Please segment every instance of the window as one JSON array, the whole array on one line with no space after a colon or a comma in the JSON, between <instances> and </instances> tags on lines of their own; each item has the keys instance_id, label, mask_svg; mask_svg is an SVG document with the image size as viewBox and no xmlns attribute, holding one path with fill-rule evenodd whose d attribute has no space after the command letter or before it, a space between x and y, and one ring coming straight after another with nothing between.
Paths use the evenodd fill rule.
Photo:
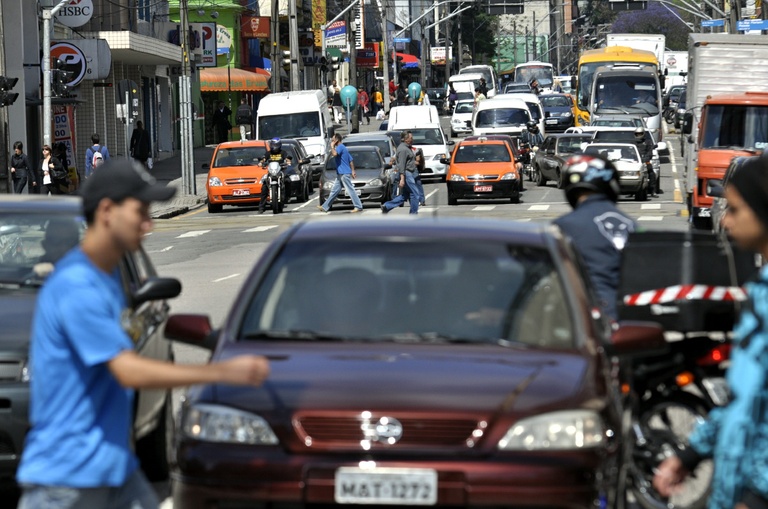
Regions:
<instances>
[{"instance_id":1,"label":"window","mask_svg":"<svg viewBox=\"0 0 768 509\"><path fill-rule=\"evenodd\" d=\"M736 147L750 148L763 151L768 147L768 107L762 106L720 105L712 105L707 107L705 115L701 143L701 148L725 148Z\"/></svg>"},{"instance_id":2,"label":"window","mask_svg":"<svg viewBox=\"0 0 768 509\"><path fill-rule=\"evenodd\" d=\"M518 108L495 108L478 111L476 116L475 125L477 127L519 126L524 125L530 118L529 111Z\"/></svg>"},{"instance_id":3,"label":"window","mask_svg":"<svg viewBox=\"0 0 768 509\"><path fill-rule=\"evenodd\" d=\"M454 163L491 162L511 162L511 157L506 146L501 144L487 145L489 144L479 144L465 145L461 144L454 159Z\"/></svg>"}]
</instances>

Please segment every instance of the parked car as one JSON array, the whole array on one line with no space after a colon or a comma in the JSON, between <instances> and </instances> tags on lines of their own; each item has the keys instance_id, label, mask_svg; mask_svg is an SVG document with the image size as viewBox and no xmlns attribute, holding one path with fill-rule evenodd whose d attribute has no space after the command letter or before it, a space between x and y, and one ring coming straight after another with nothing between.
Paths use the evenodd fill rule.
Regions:
<instances>
[{"instance_id":1,"label":"parked car","mask_svg":"<svg viewBox=\"0 0 768 509\"><path fill-rule=\"evenodd\" d=\"M445 164L449 164L446 179L449 205L457 205L459 199L506 199L514 203L518 203L520 199L520 175L516 167L515 155L508 143L502 140L491 140L484 136L480 136L472 140L463 140L458 143L450 158L445 158Z\"/></svg>"},{"instance_id":2,"label":"parked car","mask_svg":"<svg viewBox=\"0 0 768 509\"><path fill-rule=\"evenodd\" d=\"M575 107L572 96L565 94L552 93L554 94L548 94L540 95L541 106L544 111L544 120L545 128L548 133L553 132L566 131L564 130L575 125L574 107Z\"/></svg>"},{"instance_id":3,"label":"parked car","mask_svg":"<svg viewBox=\"0 0 768 509\"><path fill-rule=\"evenodd\" d=\"M356 192L363 204L373 202L380 204L389 200L392 187L389 183L390 179L387 171L393 166L385 161L378 147L371 145L347 147L354 162L356 176L352 181ZM333 184L337 177L335 158L331 157L328 161L325 172L321 175L319 194L319 204L324 203L330 194ZM352 205L352 199L346 193L344 187L331 207L335 207L341 204Z\"/></svg>"},{"instance_id":4,"label":"parked car","mask_svg":"<svg viewBox=\"0 0 768 509\"><path fill-rule=\"evenodd\" d=\"M287 155L291 157L295 172L289 177L291 184L291 195L287 198L295 197L297 202L306 202L313 191L313 177L312 168L310 165L312 158L306 154L306 151L299 141L291 139L282 140L282 149Z\"/></svg>"},{"instance_id":5,"label":"parked car","mask_svg":"<svg viewBox=\"0 0 768 509\"><path fill-rule=\"evenodd\" d=\"M579 262L567 240L544 224L439 217L374 219L296 222L267 249L242 287L224 324L215 333L206 315L172 316L165 331L170 338L213 347L213 361L252 351L271 360L271 376L261 388L205 385L189 390L183 399L173 490L173 506L186 508L287 506L303 508L350 504L380 507L427 505L438 507L615 507L626 489L620 483L624 439L614 373L606 353L664 345L660 327L621 327L609 338L610 324L597 314Z\"/></svg>"},{"instance_id":6,"label":"parked car","mask_svg":"<svg viewBox=\"0 0 768 509\"><path fill-rule=\"evenodd\" d=\"M0 482L13 482L29 425L28 418L31 376L46 377L45 373L29 373L28 364L31 329L37 294L47 275L55 270L54 265L67 251L78 244L85 229L81 199L70 196L6 195L0 198L0 303L0 399L3 403L0 413ZM159 277L144 249L140 248L121 259L120 270L122 286L128 305L123 314L123 324L131 337L139 354L164 361L172 359L171 345L162 334L169 307L165 300L178 296L182 287L176 279ZM143 469L151 481L167 480L172 449L174 424L170 391L146 389L136 391L134 426L135 448ZM88 313L88 303L83 302L81 312Z\"/></svg>"},{"instance_id":7,"label":"parked car","mask_svg":"<svg viewBox=\"0 0 768 509\"><path fill-rule=\"evenodd\" d=\"M262 140L251 140L246 142L237 141L227 142L217 145L212 155L210 164L204 164L203 169L208 169L208 176L206 186L209 213L217 213L222 212L224 205L247 206L257 206L260 200L261 180L266 173L266 169L260 164L268 150L266 142Z\"/></svg>"},{"instance_id":8,"label":"parked car","mask_svg":"<svg viewBox=\"0 0 768 509\"><path fill-rule=\"evenodd\" d=\"M648 191L649 179L646 165L642 162L636 145L627 143L593 143L586 146L584 153L588 155L600 155L613 163L618 172L621 195L631 195L638 201L644 201L648 199Z\"/></svg>"},{"instance_id":9,"label":"parked car","mask_svg":"<svg viewBox=\"0 0 768 509\"><path fill-rule=\"evenodd\" d=\"M451 118L451 136L456 137L460 134L471 134L472 130L471 123L474 110L474 100L463 100L457 102Z\"/></svg>"},{"instance_id":10,"label":"parked car","mask_svg":"<svg viewBox=\"0 0 768 509\"><path fill-rule=\"evenodd\" d=\"M592 134L553 134L546 137L542 145L533 157L532 164L537 186L543 186L550 180L556 182L558 188L562 189L565 185L563 178L566 159L582 152L582 147L591 141Z\"/></svg>"}]
</instances>

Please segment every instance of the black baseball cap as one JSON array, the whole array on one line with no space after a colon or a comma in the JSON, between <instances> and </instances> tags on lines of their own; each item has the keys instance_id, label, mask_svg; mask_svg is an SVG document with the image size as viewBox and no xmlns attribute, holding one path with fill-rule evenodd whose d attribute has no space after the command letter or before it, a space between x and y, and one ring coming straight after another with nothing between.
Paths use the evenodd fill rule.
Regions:
<instances>
[{"instance_id":1,"label":"black baseball cap","mask_svg":"<svg viewBox=\"0 0 768 509\"><path fill-rule=\"evenodd\" d=\"M129 159L110 159L94 171L92 175L86 179L79 191L86 214L95 211L102 199L107 198L117 203L127 198L134 198L146 203L169 200L176 194L176 188L159 184L153 176L139 163Z\"/></svg>"}]
</instances>

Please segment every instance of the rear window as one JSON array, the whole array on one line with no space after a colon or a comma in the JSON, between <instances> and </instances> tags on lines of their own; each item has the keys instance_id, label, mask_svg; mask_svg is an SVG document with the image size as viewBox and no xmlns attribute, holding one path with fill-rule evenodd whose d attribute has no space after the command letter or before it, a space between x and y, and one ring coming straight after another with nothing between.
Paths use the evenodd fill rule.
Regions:
<instances>
[{"instance_id":1,"label":"rear window","mask_svg":"<svg viewBox=\"0 0 768 509\"><path fill-rule=\"evenodd\" d=\"M343 143L346 147L369 146L378 147L384 157L389 157L393 155L390 151L390 144L387 140L381 139L383 140L344 140Z\"/></svg>"},{"instance_id":2,"label":"rear window","mask_svg":"<svg viewBox=\"0 0 768 509\"><path fill-rule=\"evenodd\" d=\"M529 111L519 108L495 108L478 111L476 115L475 126L480 127L520 126L525 125L530 119Z\"/></svg>"},{"instance_id":3,"label":"rear window","mask_svg":"<svg viewBox=\"0 0 768 509\"><path fill-rule=\"evenodd\" d=\"M327 239L323 242L310 241L289 243L265 274L246 310L238 335L241 340L290 340L423 343L472 342L498 345L515 344L553 348L572 348L575 341L571 313L559 275L548 251L497 242L470 243L446 240L417 241L409 238L397 242L375 239Z\"/></svg>"},{"instance_id":4,"label":"rear window","mask_svg":"<svg viewBox=\"0 0 768 509\"><path fill-rule=\"evenodd\" d=\"M235 148L220 149L216 152L213 167L249 166L258 165L267 153L265 147L233 147Z\"/></svg>"},{"instance_id":5,"label":"rear window","mask_svg":"<svg viewBox=\"0 0 768 509\"><path fill-rule=\"evenodd\" d=\"M540 99L543 107L572 107L571 101L567 97L563 96L544 96Z\"/></svg>"}]
</instances>

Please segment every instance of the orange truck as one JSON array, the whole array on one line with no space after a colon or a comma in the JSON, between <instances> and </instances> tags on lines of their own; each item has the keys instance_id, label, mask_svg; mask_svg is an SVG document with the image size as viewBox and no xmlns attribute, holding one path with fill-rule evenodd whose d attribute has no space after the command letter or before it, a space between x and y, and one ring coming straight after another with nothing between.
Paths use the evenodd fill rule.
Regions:
<instances>
[{"instance_id":1,"label":"orange truck","mask_svg":"<svg viewBox=\"0 0 768 509\"><path fill-rule=\"evenodd\" d=\"M683 123L683 143L685 163L685 192L692 225L696 229L711 229L712 187L720 185L731 160L735 157L760 154L768 145L768 43L768 38L755 35L701 34L689 34L689 69L687 89L686 112Z\"/></svg>"}]
</instances>

